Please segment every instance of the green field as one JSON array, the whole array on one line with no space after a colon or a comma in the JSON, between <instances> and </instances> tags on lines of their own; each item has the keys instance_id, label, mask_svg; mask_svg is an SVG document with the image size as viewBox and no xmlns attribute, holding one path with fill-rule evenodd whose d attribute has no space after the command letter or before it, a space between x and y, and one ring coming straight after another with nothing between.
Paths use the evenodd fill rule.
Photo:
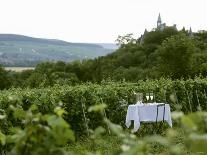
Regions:
<instances>
[{"instance_id":1,"label":"green field","mask_svg":"<svg viewBox=\"0 0 207 155\"><path fill-rule=\"evenodd\" d=\"M34 70L34 67L5 67L5 70L10 71L21 72L27 70Z\"/></svg>"}]
</instances>

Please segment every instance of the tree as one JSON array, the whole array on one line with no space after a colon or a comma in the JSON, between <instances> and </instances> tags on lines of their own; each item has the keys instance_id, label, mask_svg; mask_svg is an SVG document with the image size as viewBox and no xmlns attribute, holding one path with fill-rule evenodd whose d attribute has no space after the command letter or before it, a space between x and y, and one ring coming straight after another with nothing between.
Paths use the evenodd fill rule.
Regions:
<instances>
[{"instance_id":1,"label":"tree","mask_svg":"<svg viewBox=\"0 0 207 155\"><path fill-rule=\"evenodd\" d=\"M197 39L203 42L207 43L207 31L203 30L199 31L197 32L199 33L195 33L195 37L197 37Z\"/></svg>"},{"instance_id":2,"label":"tree","mask_svg":"<svg viewBox=\"0 0 207 155\"><path fill-rule=\"evenodd\" d=\"M118 36L118 38L116 40L117 45L123 48L124 46L128 44L132 44L136 43L136 39L135 39L131 36L134 34L128 34L124 36Z\"/></svg>"},{"instance_id":3,"label":"tree","mask_svg":"<svg viewBox=\"0 0 207 155\"><path fill-rule=\"evenodd\" d=\"M0 66L0 89L2 89L9 88L11 84L8 74L8 73L4 68Z\"/></svg>"},{"instance_id":4,"label":"tree","mask_svg":"<svg viewBox=\"0 0 207 155\"><path fill-rule=\"evenodd\" d=\"M146 55L150 55L151 53L155 52L155 51L159 45L161 45L162 42L166 39L174 35L177 35L178 33L178 31L173 27L166 27L163 31L157 30L149 32L148 32L144 38L144 47Z\"/></svg>"},{"instance_id":5,"label":"tree","mask_svg":"<svg viewBox=\"0 0 207 155\"><path fill-rule=\"evenodd\" d=\"M154 44L156 45L160 45L165 39L178 34L178 31L173 27L168 27L166 28L162 31L158 30L149 32L147 33L144 39L144 45Z\"/></svg>"},{"instance_id":6,"label":"tree","mask_svg":"<svg viewBox=\"0 0 207 155\"><path fill-rule=\"evenodd\" d=\"M32 88L40 87L45 86L49 86L50 84L46 74L42 74L38 72L35 72L27 79L26 84L26 85Z\"/></svg>"},{"instance_id":7,"label":"tree","mask_svg":"<svg viewBox=\"0 0 207 155\"><path fill-rule=\"evenodd\" d=\"M11 85L14 87L23 87L27 86L27 83L26 82L28 78L32 75L34 71L32 70L23 70L25 71L18 72L12 71L8 72L8 76L10 77L11 81Z\"/></svg>"},{"instance_id":8,"label":"tree","mask_svg":"<svg viewBox=\"0 0 207 155\"><path fill-rule=\"evenodd\" d=\"M158 58L159 71L165 75L169 76L176 79L178 78L185 77L189 76L192 68L191 61L193 53L195 53L197 49L194 44L193 41L193 39L189 37L184 34L178 34L180 35L173 36L164 41L163 42L158 48L157 50Z\"/></svg>"}]
</instances>

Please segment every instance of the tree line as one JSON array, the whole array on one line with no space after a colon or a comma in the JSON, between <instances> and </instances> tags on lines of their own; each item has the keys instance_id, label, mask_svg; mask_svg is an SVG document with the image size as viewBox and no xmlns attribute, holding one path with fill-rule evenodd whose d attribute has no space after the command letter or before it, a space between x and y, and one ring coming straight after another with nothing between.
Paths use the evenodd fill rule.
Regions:
<instances>
[{"instance_id":1,"label":"tree line","mask_svg":"<svg viewBox=\"0 0 207 155\"><path fill-rule=\"evenodd\" d=\"M69 63L59 61L55 63L53 62L45 62L38 64L34 70L29 70L18 73L9 71L5 71L3 67L0 68L0 89L12 87L39 87L52 86L56 84L64 85L67 84L72 85L87 82L94 82L98 83L104 80L121 81L126 81L135 82L139 80L154 79L158 79L162 77L172 78L170 79L193 78L196 76L207 76L207 31L199 31L190 35L188 31L184 29L179 31L173 27L168 27L161 31L156 29L145 34L143 38L135 39L130 35L122 36L118 36L117 42L119 45L119 49L109 55L87 60L77 61Z\"/></svg>"}]
</instances>

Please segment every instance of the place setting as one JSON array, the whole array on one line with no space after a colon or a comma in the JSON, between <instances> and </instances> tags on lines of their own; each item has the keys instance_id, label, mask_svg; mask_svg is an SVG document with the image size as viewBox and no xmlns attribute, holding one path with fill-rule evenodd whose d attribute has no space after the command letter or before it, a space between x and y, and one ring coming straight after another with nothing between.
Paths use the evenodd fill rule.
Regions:
<instances>
[{"instance_id":1,"label":"place setting","mask_svg":"<svg viewBox=\"0 0 207 155\"><path fill-rule=\"evenodd\" d=\"M131 120L132 122L133 120L134 124L133 132L137 132L140 127L141 123L150 123L167 122L170 127L172 127L171 113L170 109L170 105L166 103L157 103L155 99L155 92L145 93L136 92L138 93L134 93L136 100L135 104L133 104L129 105L127 109L126 120L125 125L129 128L131 124Z\"/></svg>"}]
</instances>

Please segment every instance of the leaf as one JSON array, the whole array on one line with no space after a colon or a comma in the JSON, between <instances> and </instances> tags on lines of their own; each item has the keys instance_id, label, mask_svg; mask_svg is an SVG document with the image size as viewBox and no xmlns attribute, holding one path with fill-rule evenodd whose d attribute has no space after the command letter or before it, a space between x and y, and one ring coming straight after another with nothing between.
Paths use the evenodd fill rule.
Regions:
<instances>
[{"instance_id":1,"label":"leaf","mask_svg":"<svg viewBox=\"0 0 207 155\"><path fill-rule=\"evenodd\" d=\"M35 104L33 104L30 108L31 112L32 111L38 110L38 106Z\"/></svg>"},{"instance_id":2,"label":"leaf","mask_svg":"<svg viewBox=\"0 0 207 155\"><path fill-rule=\"evenodd\" d=\"M155 136L157 135L153 136L147 137L144 139L148 142L155 142L159 143L164 146L170 145L169 144L169 143L167 139L163 137L159 136Z\"/></svg>"},{"instance_id":3,"label":"leaf","mask_svg":"<svg viewBox=\"0 0 207 155\"><path fill-rule=\"evenodd\" d=\"M6 135L4 135L0 130L0 141L2 145L5 145L6 143Z\"/></svg>"},{"instance_id":4,"label":"leaf","mask_svg":"<svg viewBox=\"0 0 207 155\"><path fill-rule=\"evenodd\" d=\"M94 139L102 134L106 132L106 131L103 127L99 126L100 127L96 128L91 137L92 138Z\"/></svg>"},{"instance_id":5,"label":"leaf","mask_svg":"<svg viewBox=\"0 0 207 155\"><path fill-rule=\"evenodd\" d=\"M115 124L111 122L107 119L104 120L105 122L113 133L120 137L123 137L121 138L125 137L125 136L123 132L123 128L119 125Z\"/></svg>"},{"instance_id":6,"label":"leaf","mask_svg":"<svg viewBox=\"0 0 207 155\"><path fill-rule=\"evenodd\" d=\"M196 130L197 128L197 126L196 125L191 118L192 117L186 116L185 116L181 118L181 121L185 128L186 127L187 129Z\"/></svg>"},{"instance_id":7,"label":"leaf","mask_svg":"<svg viewBox=\"0 0 207 155\"><path fill-rule=\"evenodd\" d=\"M15 109L13 114L15 115L13 116L19 119L21 119L25 118L26 114L26 111L22 110L24 109L17 108Z\"/></svg>"},{"instance_id":8,"label":"leaf","mask_svg":"<svg viewBox=\"0 0 207 155\"><path fill-rule=\"evenodd\" d=\"M48 124L51 126L52 130L51 131L52 135L55 139L55 143L59 145L66 145L67 141L69 140L74 141L75 139L74 133L73 132L70 128L69 124L63 119L61 117L53 116L48 116Z\"/></svg>"},{"instance_id":9,"label":"leaf","mask_svg":"<svg viewBox=\"0 0 207 155\"><path fill-rule=\"evenodd\" d=\"M206 148L207 144L207 134L201 135L197 135L199 134L192 133L189 137L189 142L188 140L189 146L189 148L192 152L197 153L203 154L207 154L207 146Z\"/></svg>"},{"instance_id":10,"label":"leaf","mask_svg":"<svg viewBox=\"0 0 207 155\"><path fill-rule=\"evenodd\" d=\"M0 115L0 120L2 120L6 118L6 115Z\"/></svg>"},{"instance_id":11,"label":"leaf","mask_svg":"<svg viewBox=\"0 0 207 155\"><path fill-rule=\"evenodd\" d=\"M66 111L60 107L56 107L54 110L54 111L57 115L61 117L63 114L66 114Z\"/></svg>"},{"instance_id":12,"label":"leaf","mask_svg":"<svg viewBox=\"0 0 207 155\"><path fill-rule=\"evenodd\" d=\"M99 104L89 107L88 112L93 112L91 111L95 112L102 111L106 108L107 108L107 105L103 103L101 104Z\"/></svg>"},{"instance_id":13,"label":"leaf","mask_svg":"<svg viewBox=\"0 0 207 155\"><path fill-rule=\"evenodd\" d=\"M172 119L176 120L182 117L183 116L184 116L183 112L172 112Z\"/></svg>"}]
</instances>

